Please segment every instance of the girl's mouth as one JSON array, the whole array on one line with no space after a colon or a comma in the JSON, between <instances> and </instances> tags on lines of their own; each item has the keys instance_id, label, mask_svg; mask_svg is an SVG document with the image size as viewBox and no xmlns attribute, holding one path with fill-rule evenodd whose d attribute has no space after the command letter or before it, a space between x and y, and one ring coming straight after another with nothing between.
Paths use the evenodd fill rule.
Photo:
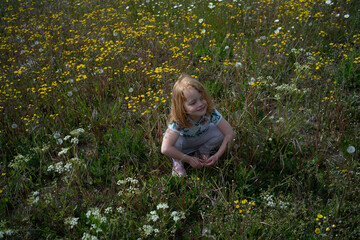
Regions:
<instances>
[{"instance_id":1,"label":"girl's mouth","mask_svg":"<svg viewBox=\"0 0 360 240\"><path fill-rule=\"evenodd\" d=\"M205 108L205 106L204 106L197 111L202 112Z\"/></svg>"}]
</instances>

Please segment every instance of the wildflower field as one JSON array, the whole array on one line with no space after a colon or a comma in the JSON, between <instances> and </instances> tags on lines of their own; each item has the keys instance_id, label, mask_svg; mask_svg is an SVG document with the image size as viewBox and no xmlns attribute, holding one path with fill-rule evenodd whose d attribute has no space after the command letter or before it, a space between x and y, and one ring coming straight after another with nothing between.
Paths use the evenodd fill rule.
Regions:
<instances>
[{"instance_id":1,"label":"wildflower field","mask_svg":"<svg viewBox=\"0 0 360 240\"><path fill-rule=\"evenodd\" d=\"M9 239L360 239L360 125L360 0L182 0L2 0L0 6L0 170L0 238ZM219 111L233 127L236 137L232 146L213 168L193 169L187 165L188 178L171 176L171 161L160 153L161 138L166 129L173 83L184 72L198 78L210 92Z\"/></svg>"}]
</instances>

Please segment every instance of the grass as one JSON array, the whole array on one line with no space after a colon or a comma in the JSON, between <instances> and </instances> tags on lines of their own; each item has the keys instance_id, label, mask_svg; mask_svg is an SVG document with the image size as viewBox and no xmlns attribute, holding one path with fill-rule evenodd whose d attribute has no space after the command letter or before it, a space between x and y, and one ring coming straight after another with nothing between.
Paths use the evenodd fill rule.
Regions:
<instances>
[{"instance_id":1,"label":"grass","mask_svg":"<svg viewBox=\"0 0 360 240\"><path fill-rule=\"evenodd\" d=\"M166 0L78 1L8 0L1 4L0 137L1 160L0 193L0 238L15 239L289 239L356 239L360 237L359 202L360 167L358 162L360 106L359 95L359 41L359 2L354 0L304 0L278 1L262 0L184 1ZM172 85L182 72L195 76L206 86L216 103L217 108L232 126L236 134L235 142L215 167L196 170L187 167L188 178L171 177L171 161L160 153L160 147L169 111Z\"/></svg>"}]
</instances>

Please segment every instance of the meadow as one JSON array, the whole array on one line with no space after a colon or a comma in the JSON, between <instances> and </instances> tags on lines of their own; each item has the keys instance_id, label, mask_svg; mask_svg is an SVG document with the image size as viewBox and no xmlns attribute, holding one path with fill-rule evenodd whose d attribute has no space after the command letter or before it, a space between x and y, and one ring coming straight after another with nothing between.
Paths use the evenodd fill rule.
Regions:
<instances>
[{"instance_id":1,"label":"meadow","mask_svg":"<svg viewBox=\"0 0 360 240\"><path fill-rule=\"evenodd\" d=\"M356 0L138 0L2 0L0 6L0 170L0 239L265 239L360 239L360 169L359 160L360 136L360 2ZM196 170L187 165L187 178L172 177L170 159L160 153L161 140L167 126L172 86L182 72L190 74L204 84L213 98L217 108L233 127L236 137L232 145L215 167Z\"/></svg>"}]
</instances>

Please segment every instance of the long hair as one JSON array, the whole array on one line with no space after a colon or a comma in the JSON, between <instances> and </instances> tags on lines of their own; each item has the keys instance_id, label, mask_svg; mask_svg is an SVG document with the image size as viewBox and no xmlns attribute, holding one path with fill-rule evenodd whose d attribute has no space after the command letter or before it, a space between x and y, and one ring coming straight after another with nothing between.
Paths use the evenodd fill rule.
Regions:
<instances>
[{"instance_id":1,"label":"long hair","mask_svg":"<svg viewBox=\"0 0 360 240\"><path fill-rule=\"evenodd\" d=\"M209 115L214 109L214 105L210 96L206 90L200 82L194 78L187 74L183 73L174 85L172 93L171 112L169 116L169 122L175 122L181 126L187 128L193 125L187 121L187 115L184 108L184 104L186 100L184 93L185 89L193 88L197 90L203 97L207 103L207 108L206 115Z\"/></svg>"}]
</instances>

